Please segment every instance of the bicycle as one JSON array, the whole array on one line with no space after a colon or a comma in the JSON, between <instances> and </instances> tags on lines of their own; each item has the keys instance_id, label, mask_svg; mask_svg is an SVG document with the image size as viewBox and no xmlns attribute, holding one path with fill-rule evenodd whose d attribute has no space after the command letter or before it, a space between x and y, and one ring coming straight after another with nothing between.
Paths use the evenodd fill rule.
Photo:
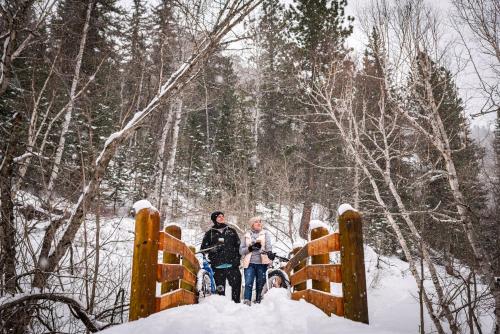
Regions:
<instances>
[{"instance_id":1,"label":"bicycle","mask_svg":"<svg viewBox=\"0 0 500 334\"><path fill-rule=\"evenodd\" d=\"M216 286L214 278L214 273L212 268L211 268L209 259L207 257L208 253L214 251L223 245L224 239L220 237L219 244L199 251L194 254L202 254L203 259L202 262L202 269L200 269L197 275L197 286L198 296L201 298L205 298L211 295L224 290L223 286Z\"/></svg>"},{"instance_id":2,"label":"bicycle","mask_svg":"<svg viewBox=\"0 0 500 334\"><path fill-rule=\"evenodd\" d=\"M268 251L270 252L261 252L267 255L271 254L274 255L274 259L272 261L272 265L267 269L266 274L266 285L265 283L262 293L263 297L270 289L275 288L283 288L289 290L290 288L290 281L286 272L282 269L281 262L289 262L289 259L278 255L276 253Z\"/></svg>"}]
</instances>

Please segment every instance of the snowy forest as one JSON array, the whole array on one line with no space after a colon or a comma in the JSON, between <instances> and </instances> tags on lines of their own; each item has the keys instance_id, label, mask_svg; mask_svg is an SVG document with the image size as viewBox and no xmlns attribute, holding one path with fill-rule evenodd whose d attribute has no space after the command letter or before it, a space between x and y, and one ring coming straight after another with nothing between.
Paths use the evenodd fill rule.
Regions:
<instances>
[{"instance_id":1,"label":"snowy forest","mask_svg":"<svg viewBox=\"0 0 500 334\"><path fill-rule=\"evenodd\" d=\"M424 0L385 0L355 1L337 0L0 0L0 333L87 333L127 322L133 230L132 204L146 198L159 210L162 225L175 222L194 231L190 242L198 248L204 232L210 227L210 211L223 210L230 223L244 231L250 217L260 214L287 248L306 239L310 220L319 219L335 229L339 204L349 203L363 215L364 242L376 255L376 268L384 268L389 257L401 260L416 287L414 299L421 305L413 333L500 333L500 27L500 0L450 0L440 6ZM483 127L487 139L473 135L473 124L487 118L496 120ZM427 325L418 327L425 317Z\"/></svg>"}]
</instances>

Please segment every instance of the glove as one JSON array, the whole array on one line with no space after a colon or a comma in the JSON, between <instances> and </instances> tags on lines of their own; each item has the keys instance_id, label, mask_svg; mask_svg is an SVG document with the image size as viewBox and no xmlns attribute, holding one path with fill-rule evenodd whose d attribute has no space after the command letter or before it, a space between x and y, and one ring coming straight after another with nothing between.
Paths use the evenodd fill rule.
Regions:
<instances>
[{"instance_id":1,"label":"glove","mask_svg":"<svg viewBox=\"0 0 500 334\"><path fill-rule=\"evenodd\" d=\"M262 246L260 242L255 242L257 243L251 244L248 248L249 252L253 252L255 250L260 250Z\"/></svg>"},{"instance_id":2,"label":"glove","mask_svg":"<svg viewBox=\"0 0 500 334\"><path fill-rule=\"evenodd\" d=\"M271 261L275 259L276 255L276 254L271 251L268 251L267 254L267 256Z\"/></svg>"}]
</instances>

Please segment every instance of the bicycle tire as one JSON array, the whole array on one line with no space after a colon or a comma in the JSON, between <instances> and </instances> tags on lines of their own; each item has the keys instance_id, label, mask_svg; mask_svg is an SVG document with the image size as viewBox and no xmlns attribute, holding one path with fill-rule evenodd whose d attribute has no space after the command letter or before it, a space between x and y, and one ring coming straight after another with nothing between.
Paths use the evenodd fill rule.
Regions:
<instances>
[{"instance_id":1,"label":"bicycle tire","mask_svg":"<svg viewBox=\"0 0 500 334\"><path fill-rule=\"evenodd\" d=\"M203 269L198 272L197 279L197 287L199 298L205 298L211 295L212 295L211 288L211 281L209 273L205 270Z\"/></svg>"},{"instance_id":2,"label":"bicycle tire","mask_svg":"<svg viewBox=\"0 0 500 334\"><path fill-rule=\"evenodd\" d=\"M281 288L288 289L289 287L289 282L287 276L280 270L276 269L269 272L268 276L268 280L264 286L262 293L262 295L265 295L270 289L275 288Z\"/></svg>"}]
</instances>

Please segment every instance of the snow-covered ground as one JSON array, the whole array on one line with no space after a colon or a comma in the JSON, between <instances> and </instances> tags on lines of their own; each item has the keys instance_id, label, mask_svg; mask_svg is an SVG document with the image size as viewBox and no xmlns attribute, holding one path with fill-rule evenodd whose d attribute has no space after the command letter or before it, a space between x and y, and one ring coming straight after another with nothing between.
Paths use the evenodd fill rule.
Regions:
<instances>
[{"instance_id":1,"label":"snow-covered ground","mask_svg":"<svg viewBox=\"0 0 500 334\"><path fill-rule=\"evenodd\" d=\"M314 306L303 301L292 301L285 290L272 289L265 297L262 303L250 306L233 303L229 297L213 296L201 301L200 304L180 307L163 311L140 320L111 328L102 333L108 334L149 333L163 334L187 333L288 333L309 333L313 334L330 333L346 334L353 333L365 334L418 333L419 327L419 308L417 286L408 269L408 264L396 258L381 257L377 268L377 255L370 247L365 247L370 325L361 324L336 316L329 317ZM481 319L484 333L490 333L492 324L491 314L484 314ZM426 312L425 321L426 333L433 333L435 330Z\"/></svg>"},{"instance_id":2,"label":"snow-covered ground","mask_svg":"<svg viewBox=\"0 0 500 334\"><path fill-rule=\"evenodd\" d=\"M272 289L266 296L262 303L251 306L233 303L230 299L219 296L214 296L207 298L198 305L184 306L157 313L147 318L111 328L101 333L106 334L125 334L140 333L171 334L176 333L191 334L207 334L211 333L226 334L240 333L245 334L263 333L270 334L312 333L317 334L337 333L350 334L388 334L400 332L390 332L384 329L353 322L339 317L328 317L320 310L302 300L298 301L292 301L284 289Z\"/></svg>"},{"instance_id":3,"label":"snow-covered ground","mask_svg":"<svg viewBox=\"0 0 500 334\"><path fill-rule=\"evenodd\" d=\"M373 334L384 333L419 333L419 314L418 287L408 268L408 264L396 257L388 257L380 256L367 246L365 250L365 265L367 274L368 304L370 325L365 325L335 316L329 317L316 307L304 301L292 301L284 290L271 290L260 305L247 306L233 303L230 298L230 287L226 297L214 296L208 298L197 305L185 306L163 311L141 320L110 328L104 333L131 333L154 332L158 334L165 333L288 333L333 333L369 333ZM178 225L182 226L182 239L189 244L197 244L203 232L183 221L177 221ZM291 248L290 241L281 233L268 225L267 227L274 236L275 250L283 255ZM260 207L264 219L270 221L272 214L276 223L283 222L283 229L288 217L288 207L279 212ZM492 313L480 313L480 320L483 326L483 333L490 333L493 325ZM425 333L435 333L436 329L424 309ZM332 284L332 292L341 293L341 284ZM427 279L426 284L428 291L433 291L431 282ZM438 267L438 272L445 278L444 268ZM300 215L295 215L294 223L298 226ZM316 216L321 222L321 212L317 210ZM330 224L330 231L335 231L335 226ZM133 229L129 220L125 223ZM337 256L332 252L332 261ZM445 329L447 324L443 323Z\"/></svg>"}]
</instances>

